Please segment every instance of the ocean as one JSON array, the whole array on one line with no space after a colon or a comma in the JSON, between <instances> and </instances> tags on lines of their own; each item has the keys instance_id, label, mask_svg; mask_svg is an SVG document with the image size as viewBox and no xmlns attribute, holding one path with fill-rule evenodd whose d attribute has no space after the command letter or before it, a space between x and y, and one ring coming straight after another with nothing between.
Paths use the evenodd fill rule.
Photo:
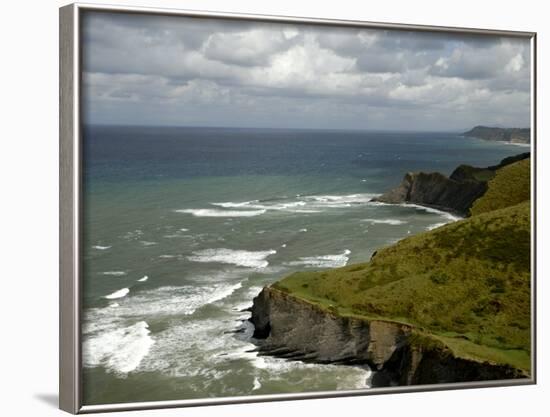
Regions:
<instances>
[{"instance_id":1,"label":"ocean","mask_svg":"<svg viewBox=\"0 0 550 417\"><path fill-rule=\"evenodd\" d=\"M367 388L370 369L348 366L310 364L256 355L251 338L253 329L246 310L263 287L297 270L332 268L368 260L376 249L457 219L448 213L416 206L388 205L370 202L371 198L399 184L407 171L438 171L449 175L458 164L485 166L498 163L502 158L526 151L523 147L462 137L458 134L442 133L172 127L85 126L83 134L84 153L83 174L83 393L85 405Z\"/></svg>"}]
</instances>

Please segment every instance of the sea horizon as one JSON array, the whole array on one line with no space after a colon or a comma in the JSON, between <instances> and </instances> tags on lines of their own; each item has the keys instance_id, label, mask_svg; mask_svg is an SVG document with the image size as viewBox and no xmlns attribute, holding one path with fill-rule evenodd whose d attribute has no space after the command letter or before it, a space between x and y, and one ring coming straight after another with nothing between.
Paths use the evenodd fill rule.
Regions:
<instances>
[{"instance_id":1,"label":"sea horizon","mask_svg":"<svg viewBox=\"0 0 550 417\"><path fill-rule=\"evenodd\" d=\"M462 129L400 129L378 128L335 128L313 127L291 127L269 126L250 126L212 125L190 124L186 125L168 124L149 124L127 123L112 123L90 122L83 121L83 127L115 127L138 128L193 128L216 129L255 130L287 130L310 131L344 132L373 133L387 133L436 134L440 133L461 135L471 129L473 126L466 127ZM498 124L489 126L491 127L507 129L518 127L516 126L499 125Z\"/></svg>"}]
</instances>

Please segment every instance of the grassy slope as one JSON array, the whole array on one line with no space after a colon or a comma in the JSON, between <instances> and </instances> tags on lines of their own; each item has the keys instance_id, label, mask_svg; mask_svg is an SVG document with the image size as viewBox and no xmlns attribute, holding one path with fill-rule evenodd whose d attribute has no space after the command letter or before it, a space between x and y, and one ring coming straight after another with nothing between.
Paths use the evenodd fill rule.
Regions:
<instances>
[{"instance_id":1,"label":"grassy slope","mask_svg":"<svg viewBox=\"0 0 550 417\"><path fill-rule=\"evenodd\" d=\"M479 214L452 224L402 240L396 244L380 250L370 262L320 272L297 272L273 285L277 288L339 314L397 321L413 325L425 335L444 343L458 356L509 364L527 371L530 367L530 211L529 200L519 204ZM510 188L508 174L523 175L520 171L507 170L500 180L491 183L492 194L488 196L492 202L503 191L500 187ZM520 163L523 170L528 170L528 164Z\"/></svg>"},{"instance_id":2,"label":"grassy slope","mask_svg":"<svg viewBox=\"0 0 550 417\"><path fill-rule=\"evenodd\" d=\"M472 215L475 215L502 208L514 205L529 199L530 195L530 159L526 159L501 168L497 171L495 177L489 181L489 187L485 195L480 198L475 202L470 211Z\"/></svg>"}]
</instances>

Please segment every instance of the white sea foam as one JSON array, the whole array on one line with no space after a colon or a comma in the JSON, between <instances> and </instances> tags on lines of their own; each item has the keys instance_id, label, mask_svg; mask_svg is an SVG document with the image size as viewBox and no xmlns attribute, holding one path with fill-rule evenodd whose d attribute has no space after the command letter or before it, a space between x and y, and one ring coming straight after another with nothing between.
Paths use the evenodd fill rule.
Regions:
<instances>
[{"instance_id":1,"label":"white sea foam","mask_svg":"<svg viewBox=\"0 0 550 417\"><path fill-rule=\"evenodd\" d=\"M213 205L225 208L240 208L247 207L247 208L253 205L257 205L258 202L259 204L259 200L251 200L253 201L237 202L230 202L210 203Z\"/></svg>"},{"instance_id":2,"label":"white sea foam","mask_svg":"<svg viewBox=\"0 0 550 417\"><path fill-rule=\"evenodd\" d=\"M153 347L147 360L141 364L140 369L147 372L159 372L178 377L192 377L201 376L210 381L218 379L224 376L225 372L215 369L217 365L225 363L230 360L230 356L224 353L230 352L237 346L243 346L242 342L223 332L231 325L218 320L186 321L179 325L171 326L155 335L156 343ZM248 350L254 345L248 344Z\"/></svg>"},{"instance_id":3,"label":"white sea foam","mask_svg":"<svg viewBox=\"0 0 550 417\"><path fill-rule=\"evenodd\" d=\"M148 324L144 321L139 321L133 325L109 330L98 334L85 340L83 344L83 362L85 367L105 366L107 370L120 374L125 374L135 370L143 359L148 353L154 342L150 335Z\"/></svg>"},{"instance_id":4,"label":"white sea foam","mask_svg":"<svg viewBox=\"0 0 550 417\"><path fill-rule=\"evenodd\" d=\"M425 229L427 230L433 230L442 226L446 225L448 223L446 222L440 222L442 223L437 223L429 226Z\"/></svg>"},{"instance_id":5,"label":"white sea foam","mask_svg":"<svg viewBox=\"0 0 550 417\"><path fill-rule=\"evenodd\" d=\"M217 327L209 332L202 322L186 321L182 318L190 315L203 306L221 301L241 287L241 282L219 282L206 285L189 285L178 287L161 287L156 289L135 293L103 308L93 308L85 310L83 326L83 353L84 365L88 367L103 366L109 371L122 376L137 369L154 370L164 370L170 374L174 374L172 368L181 366L177 373L188 374L185 370L189 357L196 368L190 371L210 372L207 366L192 355L202 355L210 349L225 350L229 342L237 340L232 337L221 338L224 329L231 325L226 321L212 320L211 324ZM170 327L151 337L147 324L149 318L159 319L163 317L176 317L175 323L183 323L174 328ZM205 344L197 350L198 343ZM217 377L213 373L207 376L213 378Z\"/></svg>"},{"instance_id":6,"label":"white sea foam","mask_svg":"<svg viewBox=\"0 0 550 417\"><path fill-rule=\"evenodd\" d=\"M338 389L346 389L369 388L368 381L372 373L368 367L361 367L341 365L306 363L299 361L293 361L275 357L265 356L255 356L252 362L257 369L268 371L271 379L279 379L284 380L290 374L295 378L300 375L307 378L311 371L315 372L315 379L320 379L323 374L331 377L336 383Z\"/></svg>"},{"instance_id":7,"label":"white sea foam","mask_svg":"<svg viewBox=\"0 0 550 417\"><path fill-rule=\"evenodd\" d=\"M300 232L306 232L309 230L307 228L303 228L298 231Z\"/></svg>"},{"instance_id":8,"label":"white sea foam","mask_svg":"<svg viewBox=\"0 0 550 417\"><path fill-rule=\"evenodd\" d=\"M148 276L146 275L141 278L136 281L140 282L144 282L148 280Z\"/></svg>"},{"instance_id":9,"label":"white sea foam","mask_svg":"<svg viewBox=\"0 0 550 417\"><path fill-rule=\"evenodd\" d=\"M141 241L139 242L145 246L150 246L157 245L157 242L149 241Z\"/></svg>"},{"instance_id":10,"label":"white sea foam","mask_svg":"<svg viewBox=\"0 0 550 417\"><path fill-rule=\"evenodd\" d=\"M131 296L117 300L119 304L115 312L110 307L92 309L88 310L88 322L87 333L93 332L97 323L101 324L109 323L115 320L123 318L127 319L132 318L142 319L149 316L157 318L165 316L192 315L197 309L224 299L242 286L240 282L235 283L219 283L204 285L166 286L136 293Z\"/></svg>"},{"instance_id":11,"label":"white sea foam","mask_svg":"<svg viewBox=\"0 0 550 417\"><path fill-rule=\"evenodd\" d=\"M130 292L129 288L124 288L110 294L104 297L107 299L116 299L124 297Z\"/></svg>"},{"instance_id":12,"label":"white sea foam","mask_svg":"<svg viewBox=\"0 0 550 417\"><path fill-rule=\"evenodd\" d=\"M346 265L349 259L351 251L347 249L340 254L325 255L308 257L302 257L297 261L288 262L287 265L294 266L302 265L308 267L329 268L333 268L342 267Z\"/></svg>"},{"instance_id":13,"label":"white sea foam","mask_svg":"<svg viewBox=\"0 0 550 417\"><path fill-rule=\"evenodd\" d=\"M106 271L101 273L102 275L113 276L123 276L127 274L125 271Z\"/></svg>"},{"instance_id":14,"label":"white sea foam","mask_svg":"<svg viewBox=\"0 0 550 417\"><path fill-rule=\"evenodd\" d=\"M127 299L127 303L121 305L122 311L126 316L136 316L149 315L157 317L173 315L191 315L198 309L206 305L222 300L230 295L236 290L241 288L242 284L240 283L220 283L208 285L189 285L178 287L170 286L162 287L137 294L132 297Z\"/></svg>"},{"instance_id":15,"label":"white sea foam","mask_svg":"<svg viewBox=\"0 0 550 417\"><path fill-rule=\"evenodd\" d=\"M462 219L462 217L440 210L433 208L420 205L413 204L409 204L405 203L406 204L402 204L402 206L409 207L414 207L415 209L424 211L429 213L436 214L440 215L441 216L450 222L456 221Z\"/></svg>"},{"instance_id":16,"label":"white sea foam","mask_svg":"<svg viewBox=\"0 0 550 417\"><path fill-rule=\"evenodd\" d=\"M263 268L267 267L269 263L266 258L276 253L276 250L258 251L235 250L223 248L217 249L209 249L193 252L193 255L187 257L188 260L196 262L209 263L221 263L253 268Z\"/></svg>"},{"instance_id":17,"label":"white sea foam","mask_svg":"<svg viewBox=\"0 0 550 417\"><path fill-rule=\"evenodd\" d=\"M186 228L185 228L180 228L179 230L183 232L186 232L190 230Z\"/></svg>"},{"instance_id":18,"label":"white sea foam","mask_svg":"<svg viewBox=\"0 0 550 417\"><path fill-rule=\"evenodd\" d=\"M364 219L360 220L363 222L367 222L371 224L380 224L399 225L406 224L407 222L402 220L394 219L376 219L366 218L368 219Z\"/></svg>"},{"instance_id":19,"label":"white sea foam","mask_svg":"<svg viewBox=\"0 0 550 417\"><path fill-rule=\"evenodd\" d=\"M339 208L350 207L354 205L369 203L372 198L379 194L362 193L360 194L338 195L322 195L302 196L298 193L296 196L297 201L283 201L286 197L265 201L256 200L240 202L215 202L210 204L227 209L239 209L239 212L266 210L264 211L283 211L297 213L318 213L327 208Z\"/></svg>"},{"instance_id":20,"label":"white sea foam","mask_svg":"<svg viewBox=\"0 0 550 417\"><path fill-rule=\"evenodd\" d=\"M303 201L298 201L282 203L260 203L259 200L252 200L254 201L240 202L233 202L211 203L213 205L222 207L227 208L242 208L246 209L269 210L290 210L299 207L305 206L307 203Z\"/></svg>"},{"instance_id":21,"label":"white sea foam","mask_svg":"<svg viewBox=\"0 0 550 417\"><path fill-rule=\"evenodd\" d=\"M93 249L100 250L107 250L111 248L113 246L107 246L96 245L92 246Z\"/></svg>"},{"instance_id":22,"label":"white sea foam","mask_svg":"<svg viewBox=\"0 0 550 417\"><path fill-rule=\"evenodd\" d=\"M513 146L526 147L530 148L531 146L531 144L527 143L520 143L505 141L497 141L500 143Z\"/></svg>"},{"instance_id":23,"label":"white sea foam","mask_svg":"<svg viewBox=\"0 0 550 417\"><path fill-rule=\"evenodd\" d=\"M186 213L191 214L196 217L251 217L258 216L267 212L264 209L260 210L230 210L208 209L185 209L181 210L176 210L176 212L181 213Z\"/></svg>"},{"instance_id":24,"label":"white sea foam","mask_svg":"<svg viewBox=\"0 0 550 417\"><path fill-rule=\"evenodd\" d=\"M360 194L340 195L316 195L304 197L306 201L313 201L318 205L330 207L340 207L338 206L348 207L352 205L364 204L370 202L372 198L378 196L378 194L366 193L358 193Z\"/></svg>"},{"instance_id":25,"label":"white sea foam","mask_svg":"<svg viewBox=\"0 0 550 417\"><path fill-rule=\"evenodd\" d=\"M190 214L196 217L226 217L230 218L239 217L254 217L264 214L268 211L282 211L299 214L309 214L322 212L326 209L337 208L343 208L370 203L371 199L379 194L364 193L359 194L339 195L320 195L306 196L296 195L297 201L280 201L288 198L286 196L279 199L275 199L267 201L254 200L239 202L214 202L209 204L221 208L207 208L185 209L176 210L174 212Z\"/></svg>"},{"instance_id":26,"label":"white sea foam","mask_svg":"<svg viewBox=\"0 0 550 417\"><path fill-rule=\"evenodd\" d=\"M263 288L260 286L253 286L249 288L247 292L247 299L253 300L252 299L255 297L261 292Z\"/></svg>"},{"instance_id":27,"label":"white sea foam","mask_svg":"<svg viewBox=\"0 0 550 417\"><path fill-rule=\"evenodd\" d=\"M252 391L258 390L263 385L260 382L258 377L255 377L253 383Z\"/></svg>"},{"instance_id":28,"label":"white sea foam","mask_svg":"<svg viewBox=\"0 0 550 417\"><path fill-rule=\"evenodd\" d=\"M213 381L219 381L231 372L226 364L236 361L246 361L253 366L252 373L251 388L260 389L262 378L267 377L271 380L287 380L291 377L311 386L315 386L315 381L329 378L335 382L338 389L364 388L370 371L356 367L349 367L338 365L319 365L268 357L261 357L251 350L256 347L249 341L254 327L246 320L240 326L244 331L236 334L225 332L235 327L237 322L233 319L238 316L238 312L231 313L228 320L211 319L189 320L179 318L170 325L151 335L147 332L146 321L141 319L131 326L121 324L121 319L130 320L123 304L122 309L98 309L106 320L107 326L88 334L84 343L84 366L106 366L109 371L123 376L132 371L147 372L159 372L172 377L197 377L194 383L196 388L206 390ZM132 305L130 297L126 305ZM114 314L117 320L111 321Z\"/></svg>"},{"instance_id":29,"label":"white sea foam","mask_svg":"<svg viewBox=\"0 0 550 417\"><path fill-rule=\"evenodd\" d=\"M241 312L246 309L252 306L253 299L262 291L262 287L261 287L253 286L255 287L250 287L246 293L245 300L233 306L232 310L234 311ZM248 314L247 317L245 318L248 318Z\"/></svg>"},{"instance_id":30,"label":"white sea foam","mask_svg":"<svg viewBox=\"0 0 550 417\"><path fill-rule=\"evenodd\" d=\"M163 254L159 255L159 258L168 259L174 258L177 256L175 255L166 254Z\"/></svg>"},{"instance_id":31,"label":"white sea foam","mask_svg":"<svg viewBox=\"0 0 550 417\"><path fill-rule=\"evenodd\" d=\"M265 376L271 379L288 380L290 376L300 378L304 384L313 383L324 378L330 378L335 381L338 389L365 388L370 371L357 367L350 367L339 365L322 365L262 356L252 351L256 346L251 343L249 338L253 328L248 321L243 322L244 333L232 334L224 333L233 323L213 319L185 322L165 329L155 335L155 342L148 356L141 363L138 370L148 372L161 372L174 377L199 377L197 384L204 384L204 389L214 380L218 380L232 371L227 368L227 364L236 361L247 361L254 367L252 387L261 388L261 378Z\"/></svg>"}]
</instances>

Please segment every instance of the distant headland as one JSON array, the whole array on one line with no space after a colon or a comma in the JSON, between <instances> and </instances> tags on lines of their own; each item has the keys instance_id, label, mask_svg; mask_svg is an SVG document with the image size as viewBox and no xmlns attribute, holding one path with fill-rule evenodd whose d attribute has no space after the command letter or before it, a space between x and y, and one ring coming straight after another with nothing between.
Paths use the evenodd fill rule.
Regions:
<instances>
[{"instance_id":1,"label":"distant headland","mask_svg":"<svg viewBox=\"0 0 550 417\"><path fill-rule=\"evenodd\" d=\"M481 126L477 126L472 129L462 134L467 137L471 137L491 141L498 141L522 144L530 144L530 128L505 128Z\"/></svg>"}]
</instances>

